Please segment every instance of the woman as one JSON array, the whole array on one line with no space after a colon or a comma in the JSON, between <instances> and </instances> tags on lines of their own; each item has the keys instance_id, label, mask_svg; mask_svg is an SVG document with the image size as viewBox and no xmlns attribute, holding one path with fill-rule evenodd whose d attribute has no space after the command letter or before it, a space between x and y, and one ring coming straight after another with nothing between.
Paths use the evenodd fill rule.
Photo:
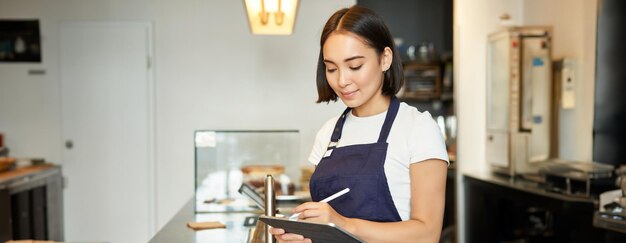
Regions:
<instances>
[{"instance_id":1,"label":"woman","mask_svg":"<svg viewBox=\"0 0 626 243\"><path fill-rule=\"evenodd\" d=\"M356 6L335 12L327 22L322 33L317 73L318 103L342 100L348 107L341 116L329 120L319 131L309 159L317 167L310 181L311 194L313 201L302 204L294 209L294 213L300 213L299 220L327 223L333 223L367 242L437 242L441 231L445 197L445 183L448 159L443 139L436 124L428 112L421 113L415 108L398 101L395 95L402 86L402 67L390 34L382 19L370 10ZM311 242L300 235L287 233L282 229L275 228L270 231L280 242ZM347 187L351 191L327 204L319 201Z\"/></svg>"}]
</instances>

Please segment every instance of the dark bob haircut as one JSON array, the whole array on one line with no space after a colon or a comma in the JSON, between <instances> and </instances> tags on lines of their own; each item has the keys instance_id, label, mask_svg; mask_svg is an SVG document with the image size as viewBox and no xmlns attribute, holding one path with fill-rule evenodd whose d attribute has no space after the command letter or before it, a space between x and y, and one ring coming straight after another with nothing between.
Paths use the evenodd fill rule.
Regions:
<instances>
[{"instance_id":1,"label":"dark bob haircut","mask_svg":"<svg viewBox=\"0 0 626 243\"><path fill-rule=\"evenodd\" d=\"M382 94L391 97L395 96L401 88L403 84L403 74L401 62L392 37L382 18L373 11L364 7L356 6L339 10L330 17L326 23L321 34L319 55L317 67L317 75L316 79L318 94L318 99L316 103L336 101L338 97L328 83L326 76L326 71L323 54L323 46L330 35L335 32L348 32L356 35L369 46L373 48L381 56L386 46L390 48L393 54L391 66L385 73L382 88Z\"/></svg>"}]
</instances>

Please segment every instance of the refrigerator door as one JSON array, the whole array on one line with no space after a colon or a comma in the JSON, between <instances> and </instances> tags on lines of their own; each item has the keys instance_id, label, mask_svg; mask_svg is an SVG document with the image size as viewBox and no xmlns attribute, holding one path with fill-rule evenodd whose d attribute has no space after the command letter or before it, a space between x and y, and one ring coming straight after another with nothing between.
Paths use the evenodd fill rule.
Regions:
<instances>
[{"instance_id":1,"label":"refrigerator door","mask_svg":"<svg viewBox=\"0 0 626 243\"><path fill-rule=\"evenodd\" d=\"M528 36L522 38L522 53L521 92L522 104L520 112L520 131L530 131L530 137L528 147L528 156L529 162L535 162L547 160L550 156L551 134L550 128L551 114L551 65L548 36Z\"/></svg>"}]
</instances>

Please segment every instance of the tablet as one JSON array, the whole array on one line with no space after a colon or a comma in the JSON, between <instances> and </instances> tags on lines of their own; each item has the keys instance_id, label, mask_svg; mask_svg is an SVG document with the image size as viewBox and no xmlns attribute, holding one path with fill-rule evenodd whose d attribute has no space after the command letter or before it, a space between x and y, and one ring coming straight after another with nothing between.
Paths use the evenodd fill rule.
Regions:
<instances>
[{"instance_id":1,"label":"tablet","mask_svg":"<svg viewBox=\"0 0 626 243\"><path fill-rule=\"evenodd\" d=\"M306 238L310 238L315 243L334 243L338 242L345 243L362 243L364 241L331 223L325 224L302 221L293 221L286 218L282 218L260 215L258 219L273 227L285 229L285 232L298 234L302 235Z\"/></svg>"}]
</instances>

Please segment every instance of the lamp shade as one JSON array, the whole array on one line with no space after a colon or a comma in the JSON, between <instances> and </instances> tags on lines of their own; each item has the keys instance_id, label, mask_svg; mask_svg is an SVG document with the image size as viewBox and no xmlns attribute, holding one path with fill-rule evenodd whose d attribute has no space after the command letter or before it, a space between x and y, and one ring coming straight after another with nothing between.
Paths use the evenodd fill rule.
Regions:
<instances>
[{"instance_id":1,"label":"lamp shade","mask_svg":"<svg viewBox=\"0 0 626 243\"><path fill-rule=\"evenodd\" d=\"M288 35L292 34L294 26L298 5L298 0L244 0L249 23L252 34L265 35Z\"/></svg>"}]
</instances>

